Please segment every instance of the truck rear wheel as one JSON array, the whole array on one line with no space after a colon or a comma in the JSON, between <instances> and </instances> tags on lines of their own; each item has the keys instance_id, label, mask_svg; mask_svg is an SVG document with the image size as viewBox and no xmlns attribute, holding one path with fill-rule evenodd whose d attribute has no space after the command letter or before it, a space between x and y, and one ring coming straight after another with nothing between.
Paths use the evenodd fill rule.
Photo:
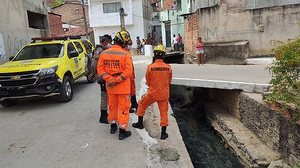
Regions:
<instances>
[{"instance_id":1,"label":"truck rear wheel","mask_svg":"<svg viewBox=\"0 0 300 168\"><path fill-rule=\"evenodd\" d=\"M60 100L63 102L67 102L71 100L72 100L73 94L73 85L72 78L69 76L65 76L63 79L63 81L61 87Z\"/></svg>"}]
</instances>

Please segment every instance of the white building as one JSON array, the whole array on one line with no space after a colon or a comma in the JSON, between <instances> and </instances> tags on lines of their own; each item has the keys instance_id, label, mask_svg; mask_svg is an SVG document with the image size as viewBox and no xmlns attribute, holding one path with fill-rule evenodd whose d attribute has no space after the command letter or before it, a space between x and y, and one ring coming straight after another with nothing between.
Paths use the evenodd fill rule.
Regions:
<instances>
[{"instance_id":1,"label":"white building","mask_svg":"<svg viewBox=\"0 0 300 168\"><path fill-rule=\"evenodd\" d=\"M125 18L125 26L126 30L130 33L133 40L133 48L137 47L136 46L136 37L139 36L141 40L147 38L147 34L152 32L153 27L151 19L152 13L152 8L150 4L149 0L89 0L88 5L89 3L89 9L90 27L94 28L95 43L99 45L100 37L105 34L109 34L113 37L120 29L120 20L119 9L124 7L124 10L127 15Z\"/></svg>"}]
</instances>

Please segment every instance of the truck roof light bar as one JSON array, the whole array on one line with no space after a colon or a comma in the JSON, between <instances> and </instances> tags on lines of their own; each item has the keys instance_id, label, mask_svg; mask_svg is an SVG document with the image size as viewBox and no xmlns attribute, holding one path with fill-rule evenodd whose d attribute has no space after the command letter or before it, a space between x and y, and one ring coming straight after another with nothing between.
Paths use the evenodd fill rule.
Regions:
<instances>
[{"instance_id":1,"label":"truck roof light bar","mask_svg":"<svg viewBox=\"0 0 300 168\"><path fill-rule=\"evenodd\" d=\"M37 37L31 38L32 42L33 43L37 41L49 41L58 40L62 40L77 39L81 39L81 37L79 36L52 36L50 37Z\"/></svg>"}]
</instances>

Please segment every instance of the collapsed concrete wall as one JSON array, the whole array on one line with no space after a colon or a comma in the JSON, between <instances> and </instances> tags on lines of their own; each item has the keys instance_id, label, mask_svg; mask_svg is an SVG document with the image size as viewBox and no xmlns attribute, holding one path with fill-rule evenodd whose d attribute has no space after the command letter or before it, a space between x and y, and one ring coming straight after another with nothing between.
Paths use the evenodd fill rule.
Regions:
<instances>
[{"instance_id":1,"label":"collapsed concrete wall","mask_svg":"<svg viewBox=\"0 0 300 168\"><path fill-rule=\"evenodd\" d=\"M247 63L246 60L248 58L249 52L249 42L247 41L234 41L232 42L209 42L204 44L206 58L205 59L206 63L221 64L238 64L242 65Z\"/></svg>"}]
</instances>

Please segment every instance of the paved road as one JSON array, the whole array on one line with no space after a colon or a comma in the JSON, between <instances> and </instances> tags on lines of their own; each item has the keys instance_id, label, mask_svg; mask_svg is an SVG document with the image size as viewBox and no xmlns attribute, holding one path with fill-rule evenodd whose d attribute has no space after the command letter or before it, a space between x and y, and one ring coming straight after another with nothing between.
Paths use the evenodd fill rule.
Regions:
<instances>
[{"instance_id":1,"label":"paved road","mask_svg":"<svg viewBox=\"0 0 300 168\"><path fill-rule=\"evenodd\" d=\"M132 137L123 141L118 141L118 134L112 135L109 134L109 125L98 124L99 114L99 97L100 93L98 84L88 84L83 80L75 86L73 101L66 103L58 103L55 98L39 99L34 99L23 101L11 108L4 108L0 106L0 168L60 168L97 168L101 167L106 168L117 168L122 167L139 168L146 167L147 163L146 158L145 146L135 129L130 128L133 133ZM145 72L145 64L135 65L137 81L140 81ZM141 86L137 84L137 90Z\"/></svg>"}]
</instances>

